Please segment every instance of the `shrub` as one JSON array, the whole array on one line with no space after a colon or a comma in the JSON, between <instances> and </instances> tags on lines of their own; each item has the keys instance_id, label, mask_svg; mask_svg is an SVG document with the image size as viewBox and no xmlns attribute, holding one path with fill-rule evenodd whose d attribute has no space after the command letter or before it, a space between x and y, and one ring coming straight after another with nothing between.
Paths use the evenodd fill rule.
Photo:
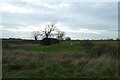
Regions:
<instances>
[{"instance_id":1,"label":"shrub","mask_svg":"<svg viewBox=\"0 0 120 80\"><path fill-rule=\"evenodd\" d=\"M69 36L65 38L66 41L70 41L71 39Z\"/></svg>"},{"instance_id":2,"label":"shrub","mask_svg":"<svg viewBox=\"0 0 120 80\"><path fill-rule=\"evenodd\" d=\"M43 38L45 39L41 40L41 44L43 45L47 45L58 44L59 42L60 41L54 38Z\"/></svg>"}]
</instances>

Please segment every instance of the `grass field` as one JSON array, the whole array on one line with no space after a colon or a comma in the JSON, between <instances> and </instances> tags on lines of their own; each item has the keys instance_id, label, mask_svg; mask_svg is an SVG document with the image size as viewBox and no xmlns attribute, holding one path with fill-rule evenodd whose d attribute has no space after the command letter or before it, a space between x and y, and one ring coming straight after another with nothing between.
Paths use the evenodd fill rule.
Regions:
<instances>
[{"instance_id":1,"label":"grass field","mask_svg":"<svg viewBox=\"0 0 120 80\"><path fill-rule=\"evenodd\" d=\"M95 44L92 46L87 46L89 45L83 46L82 46L80 42L72 42L72 46L70 40L69 42L62 42L59 44L48 46L44 46L37 44L28 43L20 44L7 44L3 43L3 53L2 55L3 59L2 64L3 62L2 68L3 66L3 78L84 78L82 77L89 78L117 78L119 77L118 72L118 61L117 57L118 51L118 42L116 41L96 41L92 42ZM101 55L99 56L98 57L99 51L100 53ZM100 52L100 48L102 51Z\"/></svg>"}]
</instances>

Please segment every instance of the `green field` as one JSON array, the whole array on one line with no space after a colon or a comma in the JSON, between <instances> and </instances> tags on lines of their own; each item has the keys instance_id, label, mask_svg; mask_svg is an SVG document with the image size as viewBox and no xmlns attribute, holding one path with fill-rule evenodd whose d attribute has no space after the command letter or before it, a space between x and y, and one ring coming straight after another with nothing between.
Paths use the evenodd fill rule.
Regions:
<instances>
[{"instance_id":1,"label":"green field","mask_svg":"<svg viewBox=\"0 0 120 80\"><path fill-rule=\"evenodd\" d=\"M118 41L94 41L93 44L95 45L91 46L87 45L85 46L81 45L80 41L73 42L67 41L66 42L62 42L59 44L47 46L43 46L39 44L26 43L22 44L7 44L3 43L3 53L2 55L3 59L2 64L3 62L2 68L3 66L3 78L118 78L118 61L117 57L118 53ZM98 56L99 52L102 55ZM101 48L101 53L100 51Z\"/></svg>"}]
</instances>

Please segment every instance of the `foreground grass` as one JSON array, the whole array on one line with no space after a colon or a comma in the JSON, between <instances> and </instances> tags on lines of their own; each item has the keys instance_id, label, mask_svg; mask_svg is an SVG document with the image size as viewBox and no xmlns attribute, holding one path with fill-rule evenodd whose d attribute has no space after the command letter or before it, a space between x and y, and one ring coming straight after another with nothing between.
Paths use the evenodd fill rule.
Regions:
<instances>
[{"instance_id":1,"label":"foreground grass","mask_svg":"<svg viewBox=\"0 0 120 80\"><path fill-rule=\"evenodd\" d=\"M22 51L5 51L3 57L3 77L27 77L31 78L40 77L70 77L68 78L73 77L71 78L78 77L117 77L117 64L116 59L105 56L105 55L98 58L91 58L83 56L82 56L79 54L70 54L72 55L66 54L56 54L52 55L38 54L30 53ZM8 54L11 53L13 54Z\"/></svg>"},{"instance_id":2,"label":"foreground grass","mask_svg":"<svg viewBox=\"0 0 120 80\"><path fill-rule=\"evenodd\" d=\"M90 54L85 52L86 49L80 45L76 43L71 46L70 43L61 43L60 45L44 46L37 45L33 46L34 45L29 46L25 45L17 46L11 46L10 50L9 48L3 49L3 78L25 78L79 78L83 77L94 78L110 78L114 77L117 78L118 76L118 62L116 58L105 54L99 57L92 57L88 55ZM17 47L17 49L14 48ZM52 53L54 54L51 54Z\"/></svg>"}]
</instances>

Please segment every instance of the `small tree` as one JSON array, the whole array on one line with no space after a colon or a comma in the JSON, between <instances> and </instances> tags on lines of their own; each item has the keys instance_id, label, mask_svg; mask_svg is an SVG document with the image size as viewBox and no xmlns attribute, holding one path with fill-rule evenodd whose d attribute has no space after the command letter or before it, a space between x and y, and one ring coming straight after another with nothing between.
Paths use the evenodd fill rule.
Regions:
<instances>
[{"instance_id":1,"label":"small tree","mask_svg":"<svg viewBox=\"0 0 120 80\"><path fill-rule=\"evenodd\" d=\"M63 40L63 38L65 34L65 32L61 31L56 31L58 32L57 35L57 39L59 40Z\"/></svg>"},{"instance_id":2,"label":"small tree","mask_svg":"<svg viewBox=\"0 0 120 80\"><path fill-rule=\"evenodd\" d=\"M34 38L34 40L38 40L38 38L39 34L40 36L39 31L33 31L32 34Z\"/></svg>"}]
</instances>

